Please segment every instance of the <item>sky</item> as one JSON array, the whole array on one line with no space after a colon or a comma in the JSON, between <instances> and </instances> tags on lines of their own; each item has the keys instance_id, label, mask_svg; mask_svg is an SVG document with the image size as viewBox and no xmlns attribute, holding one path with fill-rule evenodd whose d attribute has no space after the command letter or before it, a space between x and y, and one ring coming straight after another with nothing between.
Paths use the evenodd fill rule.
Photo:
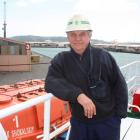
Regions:
<instances>
[{"instance_id":1,"label":"sky","mask_svg":"<svg viewBox=\"0 0 140 140\"><path fill-rule=\"evenodd\" d=\"M88 18L92 26L93 32L92 39L98 39L108 41L112 41L125 42L129 41L134 42L140 42L140 0L6 0L6 13L7 33L7 37L22 35L50 36L66 36L65 32L67 21L75 14L82 14ZM4 15L4 0L0 0L0 36L3 37L3 32L2 27L3 29Z\"/></svg>"}]
</instances>

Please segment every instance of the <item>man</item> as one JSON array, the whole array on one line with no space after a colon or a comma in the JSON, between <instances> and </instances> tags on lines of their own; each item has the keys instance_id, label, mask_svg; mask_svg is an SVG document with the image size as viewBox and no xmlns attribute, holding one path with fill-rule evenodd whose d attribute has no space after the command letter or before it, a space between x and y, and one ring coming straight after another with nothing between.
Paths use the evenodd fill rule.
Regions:
<instances>
[{"instance_id":1,"label":"man","mask_svg":"<svg viewBox=\"0 0 140 140\"><path fill-rule=\"evenodd\" d=\"M125 118L127 115L127 110L128 96L126 83L114 59L107 51L100 49L95 48L91 46L90 42L92 31L89 21L83 17L79 15L75 15L68 22L66 31L68 39L70 43L70 51L62 52L55 56L51 63L46 79L45 84L45 88L47 92L50 92L60 99L68 101L70 105L72 113L71 124L71 129L70 136L69 140L120 140L120 130L121 118Z\"/></svg>"}]
</instances>

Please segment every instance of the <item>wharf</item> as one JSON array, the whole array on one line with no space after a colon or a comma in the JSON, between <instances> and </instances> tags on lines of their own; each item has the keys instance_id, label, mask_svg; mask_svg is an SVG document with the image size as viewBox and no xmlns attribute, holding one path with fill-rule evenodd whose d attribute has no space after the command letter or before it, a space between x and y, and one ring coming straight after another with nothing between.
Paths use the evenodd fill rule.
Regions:
<instances>
[{"instance_id":1,"label":"wharf","mask_svg":"<svg viewBox=\"0 0 140 140\"><path fill-rule=\"evenodd\" d=\"M131 53L140 54L140 43L138 44L125 44L117 43L119 44L114 43L110 44L112 43L107 43L109 44L105 43L100 44L98 43L96 44L93 42L90 43L95 47L99 48L103 48L109 51L118 52ZM43 42L29 42L32 48L66 48L70 46L68 42L53 42L49 43Z\"/></svg>"},{"instance_id":2,"label":"wharf","mask_svg":"<svg viewBox=\"0 0 140 140\"><path fill-rule=\"evenodd\" d=\"M0 72L0 85L11 84L13 84L20 81L35 79L45 79L46 75L48 71L49 64L51 60L52 59L48 57L43 55L32 52L33 54L41 56L40 57L40 62L38 63L31 63L33 64L32 66L32 70L29 72ZM133 45L128 46L130 45L115 45L105 44L107 45L103 44L94 44L94 47L101 48L103 48L110 51L119 52L133 53L140 54L140 45L132 46ZM68 47L67 45L66 47Z\"/></svg>"},{"instance_id":3,"label":"wharf","mask_svg":"<svg viewBox=\"0 0 140 140\"><path fill-rule=\"evenodd\" d=\"M125 45L121 44L123 45L119 44L94 44L95 47L99 48L103 48L109 51L118 52L131 53L140 54L140 45L131 45L127 44L129 45Z\"/></svg>"},{"instance_id":4,"label":"wharf","mask_svg":"<svg viewBox=\"0 0 140 140\"><path fill-rule=\"evenodd\" d=\"M11 72L13 71L9 72L0 72L0 85L4 85L13 84L17 82L22 81L34 79L45 79L46 75L47 75L48 69L51 59L51 58L48 57L43 55L39 54L33 52L33 54L40 55L40 62L38 63L32 63L32 70L28 72Z\"/></svg>"}]
</instances>

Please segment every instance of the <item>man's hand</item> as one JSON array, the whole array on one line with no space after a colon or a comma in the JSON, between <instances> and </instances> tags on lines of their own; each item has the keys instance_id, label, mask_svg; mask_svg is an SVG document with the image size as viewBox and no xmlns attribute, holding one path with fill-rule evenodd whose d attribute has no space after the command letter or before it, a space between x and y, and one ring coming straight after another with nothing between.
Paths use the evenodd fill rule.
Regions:
<instances>
[{"instance_id":1,"label":"man's hand","mask_svg":"<svg viewBox=\"0 0 140 140\"><path fill-rule=\"evenodd\" d=\"M77 97L77 100L80 105L81 104L84 109L85 116L89 118L92 118L94 114L95 116L96 114L96 109L95 105L92 100L83 93L81 94Z\"/></svg>"}]
</instances>

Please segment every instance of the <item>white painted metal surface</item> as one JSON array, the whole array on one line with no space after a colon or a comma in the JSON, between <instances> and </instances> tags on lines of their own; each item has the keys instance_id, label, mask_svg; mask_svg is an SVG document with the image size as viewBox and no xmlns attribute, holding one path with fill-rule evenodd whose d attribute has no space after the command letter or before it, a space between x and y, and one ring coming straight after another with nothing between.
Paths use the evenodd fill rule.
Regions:
<instances>
[{"instance_id":1,"label":"white painted metal surface","mask_svg":"<svg viewBox=\"0 0 140 140\"><path fill-rule=\"evenodd\" d=\"M0 124L0 139L3 140L8 140L7 137L7 136L3 127L1 123Z\"/></svg>"},{"instance_id":2,"label":"white painted metal surface","mask_svg":"<svg viewBox=\"0 0 140 140\"><path fill-rule=\"evenodd\" d=\"M50 100L53 95L49 93L48 94L37 97L26 101L27 102L23 102L17 105L17 104L4 109L1 109L0 112L0 119L1 119L15 113L30 107L39 103L44 102Z\"/></svg>"},{"instance_id":3,"label":"white painted metal surface","mask_svg":"<svg viewBox=\"0 0 140 140\"><path fill-rule=\"evenodd\" d=\"M125 122L122 122L121 132L124 132L122 131L126 130L124 137L121 137L121 140L140 140L140 119L138 119L128 118L132 120L127 120L127 118ZM122 134L121 136L123 136Z\"/></svg>"},{"instance_id":4,"label":"white painted metal surface","mask_svg":"<svg viewBox=\"0 0 140 140\"><path fill-rule=\"evenodd\" d=\"M43 140L50 140L50 134L49 136L50 132L50 100L44 103L44 133L43 131L44 135Z\"/></svg>"},{"instance_id":5,"label":"white painted metal surface","mask_svg":"<svg viewBox=\"0 0 140 140\"><path fill-rule=\"evenodd\" d=\"M69 140L70 133L71 127L71 125L70 125L67 133L66 140Z\"/></svg>"},{"instance_id":6,"label":"white painted metal surface","mask_svg":"<svg viewBox=\"0 0 140 140\"><path fill-rule=\"evenodd\" d=\"M61 133L70 126L70 122L69 121L62 126L58 128L54 131L50 133L50 139L54 138L55 136ZM43 135L38 135L37 138L38 139L42 138L44 135L42 134Z\"/></svg>"},{"instance_id":7,"label":"white painted metal surface","mask_svg":"<svg viewBox=\"0 0 140 140\"><path fill-rule=\"evenodd\" d=\"M126 119L122 119L121 122L121 129L120 133L121 131L120 136L120 140L124 140L124 139L128 132L134 121L134 119L132 118L124 118ZM133 139L132 138L132 140L133 140Z\"/></svg>"}]
</instances>

